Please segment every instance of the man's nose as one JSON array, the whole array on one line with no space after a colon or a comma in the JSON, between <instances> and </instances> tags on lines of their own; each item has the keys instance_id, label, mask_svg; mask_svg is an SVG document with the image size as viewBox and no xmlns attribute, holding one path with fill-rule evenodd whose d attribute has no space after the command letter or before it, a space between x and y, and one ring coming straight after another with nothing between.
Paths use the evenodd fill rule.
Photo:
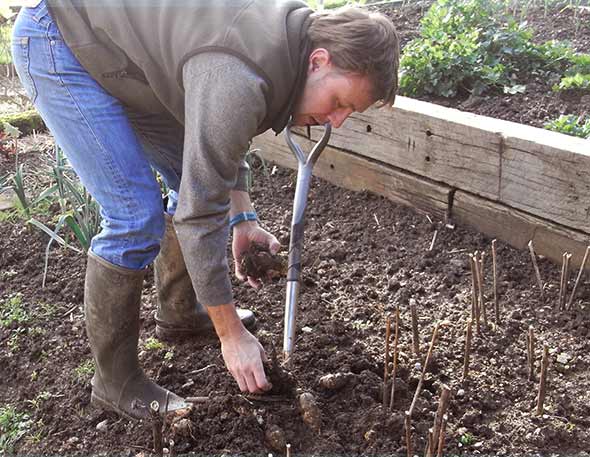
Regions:
<instances>
[{"instance_id":1,"label":"man's nose","mask_svg":"<svg viewBox=\"0 0 590 457\"><path fill-rule=\"evenodd\" d=\"M352 112L352 109L340 109L335 111L334 111L328 115L328 119L331 124L334 128L339 128Z\"/></svg>"}]
</instances>

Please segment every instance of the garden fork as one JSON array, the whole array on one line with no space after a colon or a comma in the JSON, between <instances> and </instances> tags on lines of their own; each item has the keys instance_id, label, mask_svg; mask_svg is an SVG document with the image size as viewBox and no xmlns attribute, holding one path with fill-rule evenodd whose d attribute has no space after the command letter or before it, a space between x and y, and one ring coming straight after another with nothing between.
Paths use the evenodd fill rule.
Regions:
<instances>
[{"instance_id":1,"label":"garden fork","mask_svg":"<svg viewBox=\"0 0 590 457\"><path fill-rule=\"evenodd\" d=\"M297 180L293 208L289 248L286 295L283 348L283 362L287 363L294 349L295 341L296 319L299 291L301 267L301 254L303 246L304 218L313 167L329 140L331 132L331 123L324 124L324 134L318 143L314 145L310 153L307 157L301 148L294 140L291 133L292 125L290 121L286 129L286 142L296 157L298 162Z\"/></svg>"}]
</instances>

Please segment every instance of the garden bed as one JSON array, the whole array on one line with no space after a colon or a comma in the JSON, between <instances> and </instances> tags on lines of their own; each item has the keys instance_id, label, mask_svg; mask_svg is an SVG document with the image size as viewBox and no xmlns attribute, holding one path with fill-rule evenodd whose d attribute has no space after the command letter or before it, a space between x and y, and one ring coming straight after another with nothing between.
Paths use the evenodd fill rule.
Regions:
<instances>
[{"instance_id":1,"label":"garden bed","mask_svg":"<svg viewBox=\"0 0 590 457\"><path fill-rule=\"evenodd\" d=\"M510 455L527 453L569 455L590 449L590 282L583 279L572 311L556 311L560 277L559 266L540 258L540 273L545 285L545 298L541 300L528 252L497 244L500 323L493 326L490 238L466 229L445 227L439 214L428 216L369 193L345 191L314 177L308 207L296 351L291 368L296 390L267 398L243 396L225 368L218 346L199 348L193 342L171 345L156 340L154 330L155 293L152 273L148 275L143 303L140 360L148 375L182 396L206 397L183 423L167 429L165 439L174 439L173 451L218 454L257 452L283 454L285 443L291 443L291 454L405 454L404 413L411 405L435 325L443 322L412 417L411 440L414 452L422 456L443 384L451 388L445 453ZM123 453L130 455L153 450L151 424L131 422L90 407L91 356L85 334L82 305L85 256L63 248L51 248L46 286L42 285L47 236L24 223L22 216L0 213L0 305L0 401L4 451L13 448L20 453L55 454ZM501 95L438 101L465 110L537 126L557 114L587 110L588 101L560 99L543 80L530 83L532 92L510 96ZM295 173L279 168L267 171L259 167L255 171L252 197L262 222L287 247L295 182ZM272 346L281 352L285 282L278 279L257 292L234 279L237 304L254 310L258 317L258 335L270 355ZM473 336L470 375L462 382L465 325L470 318L472 291L468 253L486 251L485 292L490 324ZM20 140L20 161L24 163L30 195L36 195L49 184L44 170L51 168L52 138L41 135ZM392 412L381 404L386 320L398 306L400 310L399 366L396 378L396 395ZM569 20L568 9L548 22L541 11L531 13L531 22L542 39L567 36ZM405 42L416 33L420 5L390 12ZM297 398L302 391L314 395L322 415L319 429L305 425ZM536 415L536 398L543 343L549 347L548 384L543 414ZM409 301L417 303L420 341L419 356L413 351ZM529 379L526 340L530 326L536 335L535 375ZM34 216L48 223L56 216L57 205L38 207ZM343 384L337 388L324 388L320 380L324 375L342 373ZM0 156L0 176L14 170L14 156ZM584 52L590 35L584 23L574 45Z\"/></svg>"}]
</instances>

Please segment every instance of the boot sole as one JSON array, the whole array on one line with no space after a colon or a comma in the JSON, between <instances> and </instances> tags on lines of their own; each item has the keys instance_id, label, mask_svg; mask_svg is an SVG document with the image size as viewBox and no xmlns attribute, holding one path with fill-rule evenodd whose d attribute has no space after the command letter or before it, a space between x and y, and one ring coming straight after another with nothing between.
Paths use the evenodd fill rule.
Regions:
<instances>
[{"instance_id":1,"label":"boot sole","mask_svg":"<svg viewBox=\"0 0 590 457\"><path fill-rule=\"evenodd\" d=\"M101 398L93 392L91 394L91 404L95 407L100 409L114 412L123 417L129 420L138 421L145 418L141 418L132 416L109 401Z\"/></svg>"}]
</instances>

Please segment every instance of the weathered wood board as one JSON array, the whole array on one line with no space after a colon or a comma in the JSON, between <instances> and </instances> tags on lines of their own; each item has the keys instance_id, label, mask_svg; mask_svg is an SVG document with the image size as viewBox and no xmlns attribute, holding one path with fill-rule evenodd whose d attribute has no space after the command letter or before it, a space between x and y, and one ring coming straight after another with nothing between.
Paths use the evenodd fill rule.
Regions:
<instances>
[{"instance_id":1,"label":"weathered wood board","mask_svg":"<svg viewBox=\"0 0 590 457\"><path fill-rule=\"evenodd\" d=\"M326 147L313 169L313 174L342 187L356 191L367 190L408 206L412 206L421 211L433 215L442 220L446 218L451 188L443 185L399 171L389 166L331 147ZM282 136L277 136L269 132L254 139L253 147L261 149L261 155L267 160L292 169L297 169L297 162ZM305 151L309 151L312 145L307 139L298 136L297 141Z\"/></svg>"},{"instance_id":2,"label":"weathered wood board","mask_svg":"<svg viewBox=\"0 0 590 457\"><path fill-rule=\"evenodd\" d=\"M560 264L562 260L562 254L567 251L572 254L571 264L580 267L586 248L590 243L590 234L568 229L556 224L545 221L502 204L493 202L458 190L454 196L451 214L451 219L459 224L468 225L489 236L498 238L518 249L528 249L527 244L532 239L536 252L543 255Z\"/></svg>"},{"instance_id":3,"label":"weathered wood board","mask_svg":"<svg viewBox=\"0 0 590 457\"><path fill-rule=\"evenodd\" d=\"M394 109L371 109L362 114L354 114L341 129L334 129L330 142L331 146L373 159L464 191L506 204L547 220L590 233L590 142L541 129L477 115L399 96ZM312 128L312 139L317 140L322 133Z\"/></svg>"}]
</instances>

